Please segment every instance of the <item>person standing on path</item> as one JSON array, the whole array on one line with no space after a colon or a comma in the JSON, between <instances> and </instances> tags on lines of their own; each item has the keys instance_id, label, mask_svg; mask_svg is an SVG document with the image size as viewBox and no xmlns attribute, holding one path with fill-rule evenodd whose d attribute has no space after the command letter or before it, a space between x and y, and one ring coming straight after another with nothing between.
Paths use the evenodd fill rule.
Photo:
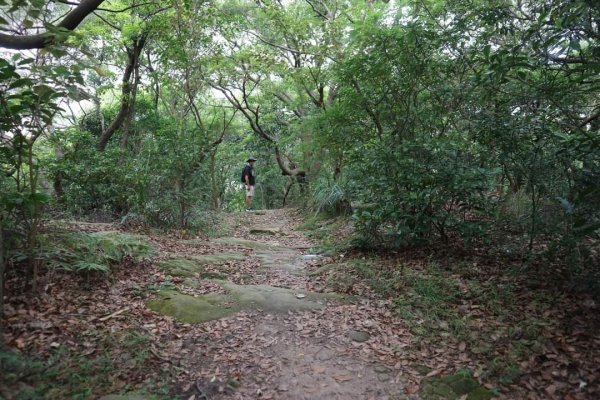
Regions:
<instances>
[{"instance_id":1,"label":"person standing on path","mask_svg":"<svg viewBox=\"0 0 600 400\"><path fill-rule=\"evenodd\" d=\"M249 157L247 160L247 164L244 168L242 173L242 177L245 184L246 192L246 200L245 198L246 206L246 211L251 211L251 206L252 198L254 195L255 175L254 168L254 162L257 160L253 157Z\"/></svg>"}]
</instances>

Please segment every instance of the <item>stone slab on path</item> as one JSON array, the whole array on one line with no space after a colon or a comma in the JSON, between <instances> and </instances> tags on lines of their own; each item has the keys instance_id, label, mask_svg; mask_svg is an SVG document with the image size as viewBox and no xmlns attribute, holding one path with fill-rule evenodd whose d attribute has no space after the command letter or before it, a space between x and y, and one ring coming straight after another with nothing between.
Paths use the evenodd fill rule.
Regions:
<instances>
[{"instance_id":1,"label":"stone slab on path","mask_svg":"<svg viewBox=\"0 0 600 400\"><path fill-rule=\"evenodd\" d=\"M157 264L160 269L173 276L190 277L198 273L202 273L207 265L221 265L227 262L244 260L244 255L237 253L221 253L217 254L196 256L191 256L184 258L174 258L158 261Z\"/></svg>"},{"instance_id":2,"label":"stone slab on path","mask_svg":"<svg viewBox=\"0 0 600 400\"><path fill-rule=\"evenodd\" d=\"M249 233L251 234L274 235L281 235L282 233L282 228L279 226L258 226L250 228Z\"/></svg>"},{"instance_id":3,"label":"stone slab on path","mask_svg":"<svg viewBox=\"0 0 600 400\"><path fill-rule=\"evenodd\" d=\"M254 256L259 259L260 263L262 269L271 270L281 270L293 273L297 273L302 270L305 263L303 261L300 254L296 250L290 249L281 249L279 250L263 250L255 252Z\"/></svg>"},{"instance_id":4,"label":"stone slab on path","mask_svg":"<svg viewBox=\"0 0 600 400\"><path fill-rule=\"evenodd\" d=\"M269 312L281 312L310 310L323 308L330 295L274 287L266 285L238 285L227 282L218 282L228 291L227 295L211 293L199 296L186 295L175 291L164 291L159 293L159 298L148 302L148 307L161 314L171 316L178 320L188 323L200 323L232 315L242 310L252 310L258 309ZM297 296L300 294L306 297Z\"/></svg>"},{"instance_id":5,"label":"stone slab on path","mask_svg":"<svg viewBox=\"0 0 600 400\"><path fill-rule=\"evenodd\" d=\"M279 249L283 247L277 243L269 243L261 242L239 238L233 237L223 237L219 238L212 239L208 241L195 239L187 241L186 242L193 245L195 244L200 245L207 245L214 244L228 246L237 246L252 250L258 250Z\"/></svg>"}]
</instances>

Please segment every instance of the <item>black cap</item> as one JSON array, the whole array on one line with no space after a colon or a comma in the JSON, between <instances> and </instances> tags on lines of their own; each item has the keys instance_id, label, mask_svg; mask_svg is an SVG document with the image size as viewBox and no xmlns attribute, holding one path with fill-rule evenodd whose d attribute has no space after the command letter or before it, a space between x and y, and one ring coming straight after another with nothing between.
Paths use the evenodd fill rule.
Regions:
<instances>
[{"instance_id":1,"label":"black cap","mask_svg":"<svg viewBox=\"0 0 600 400\"><path fill-rule=\"evenodd\" d=\"M253 157L249 157L247 160L247 162L254 161L255 161L257 160Z\"/></svg>"}]
</instances>

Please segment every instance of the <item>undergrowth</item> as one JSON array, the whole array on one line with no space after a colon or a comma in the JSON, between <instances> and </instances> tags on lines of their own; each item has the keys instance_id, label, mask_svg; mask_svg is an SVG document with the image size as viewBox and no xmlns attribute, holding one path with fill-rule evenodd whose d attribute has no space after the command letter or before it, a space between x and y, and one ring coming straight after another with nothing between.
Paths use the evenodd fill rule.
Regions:
<instances>
[{"instance_id":1,"label":"undergrowth","mask_svg":"<svg viewBox=\"0 0 600 400\"><path fill-rule=\"evenodd\" d=\"M317 216L308 217L303 226L309 236L321 242L320 246L334 251L340 248L338 243L345 243L346 258L336 257L332 263L320 266L311 272L311 276L324 276L328 286L335 290L350 290L350 294L365 295L351 290L361 290L359 283L367 285L375 296L390 300L390 307L404 322L413 335L414 348L442 345L463 349L480 361L472 368L480 379L508 386L517 383L523 375L521 364L537 354L543 354L547 340L543 334L549 325L544 313L550 303L544 296L550 292L544 291L527 293L529 312L523 314L521 297L524 288L519 283L521 277L508 273L511 265L505 266L505 274L488 275L490 268L468 259L456 260L423 255L416 260L399 255L393 256L380 256L352 250L348 242L334 235L340 229L339 219ZM501 264L492 263L497 269Z\"/></svg>"},{"instance_id":2,"label":"undergrowth","mask_svg":"<svg viewBox=\"0 0 600 400\"><path fill-rule=\"evenodd\" d=\"M126 258L130 258L136 261L149 257L153 254L153 249L142 237L115 232L98 232L94 233L74 232L61 232L63 233L48 234L41 237L42 249L40 257L50 267L77 273L85 274L110 271L111 266L121 263Z\"/></svg>"},{"instance_id":3,"label":"undergrowth","mask_svg":"<svg viewBox=\"0 0 600 400\"><path fill-rule=\"evenodd\" d=\"M304 231L306 236L317 241L318 245L313 248L313 252L324 255L332 255L344 250L350 246L350 241L344 235L339 233L348 225L348 218L342 215L333 215L325 213L311 213L297 229Z\"/></svg>"},{"instance_id":4,"label":"undergrowth","mask_svg":"<svg viewBox=\"0 0 600 400\"><path fill-rule=\"evenodd\" d=\"M94 350L87 353L68 349L62 346L58 347L46 360L42 360L34 356L30 356L13 349L0 349L0 398L19 400L31 400L88 399L97 398L108 393L127 393L132 391L149 400L172 399L169 395L171 388L167 381L170 375L167 370L156 374L158 378L153 380L145 380L151 359L148 337L131 330L120 334L105 334Z\"/></svg>"}]
</instances>

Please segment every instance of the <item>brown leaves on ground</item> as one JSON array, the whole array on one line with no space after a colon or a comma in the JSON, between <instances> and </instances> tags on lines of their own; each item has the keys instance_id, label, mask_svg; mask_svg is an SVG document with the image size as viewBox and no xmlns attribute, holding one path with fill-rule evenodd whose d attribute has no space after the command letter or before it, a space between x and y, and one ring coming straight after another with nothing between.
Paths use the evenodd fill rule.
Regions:
<instances>
[{"instance_id":1,"label":"brown leaves on ground","mask_svg":"<svg viewBox=\"0 0 600 400\"><path fill-rule=\"evenodd\" d=\"M502 399L591 399L600 396L600 347L598 305L590 299L557 294L556 287L536 276L507 277L504 271L511 260L496 259L485 254L454 259L452 253L433 254L433 259L448 269L444 279L454 282L458 295L444 306L444 315L425 315L415 308L403 321L392 298L407 294L411 288L398 284L389 299L383 299L358 275L349 270L334 270L316 276L294 275L282 270L262 271L254 251L238 247L179 240L190 235L174 233L168 236L151 235L150 240L159 253L155 259L236 251L248 256L242 261L206 266L205 272L221 273L236 284L263 284L322 292L334 290L363 298L354 304L332 302L321 311L271 315L259 311L239 313L228 318L199 325L182 324L148 310L144 305L155 290L168 283L187 294L223 293L223 287L212 281L193 277L199 287L190 288L179 278L167 276L150 262L135 264L128 262L114 269L113 277L88 280L51 270L41 277L39 296L19 294L23 281L14 277L9 280L4 324L6 343L20 351L46 357L66 348L90 361L107 354L120 361L110 384L98 384L93 395L105 394L123 387L148 387L149 382L170 379L179 394L199 398L201 390L210 391L211 398L292 398L300 392L311 398L325 397L324 386L314 386L317 378L321 384L360 385L359 376L378 387L399 391L409 398L418 398L419 383L425 378L468 369L486 386L497 388ZM263 215L241 214L235 236L302 249L312 244L293 228L299 221L280 210ZM431 254L421 251L385 254L375 260L381 268L390 271L400 267L419 272ZM278 224L283 233L273 237L246 234L249 227L258 223ZM363 254L348 254L306 262L307 272ZM85 231L117 230L116 224L79 224L69 227ZM350 331L366 332L370 339L358 343L347 336ZM134 347L148 354L136 361L126 357ZM139 335L147 339L140 345L132 344ZM463 271L454 271L455 266L469 264ZM379 366L383 373L374 373L371 366ZM374 393L364 397L381 398Z\"/></svg>"}]
</instances>

